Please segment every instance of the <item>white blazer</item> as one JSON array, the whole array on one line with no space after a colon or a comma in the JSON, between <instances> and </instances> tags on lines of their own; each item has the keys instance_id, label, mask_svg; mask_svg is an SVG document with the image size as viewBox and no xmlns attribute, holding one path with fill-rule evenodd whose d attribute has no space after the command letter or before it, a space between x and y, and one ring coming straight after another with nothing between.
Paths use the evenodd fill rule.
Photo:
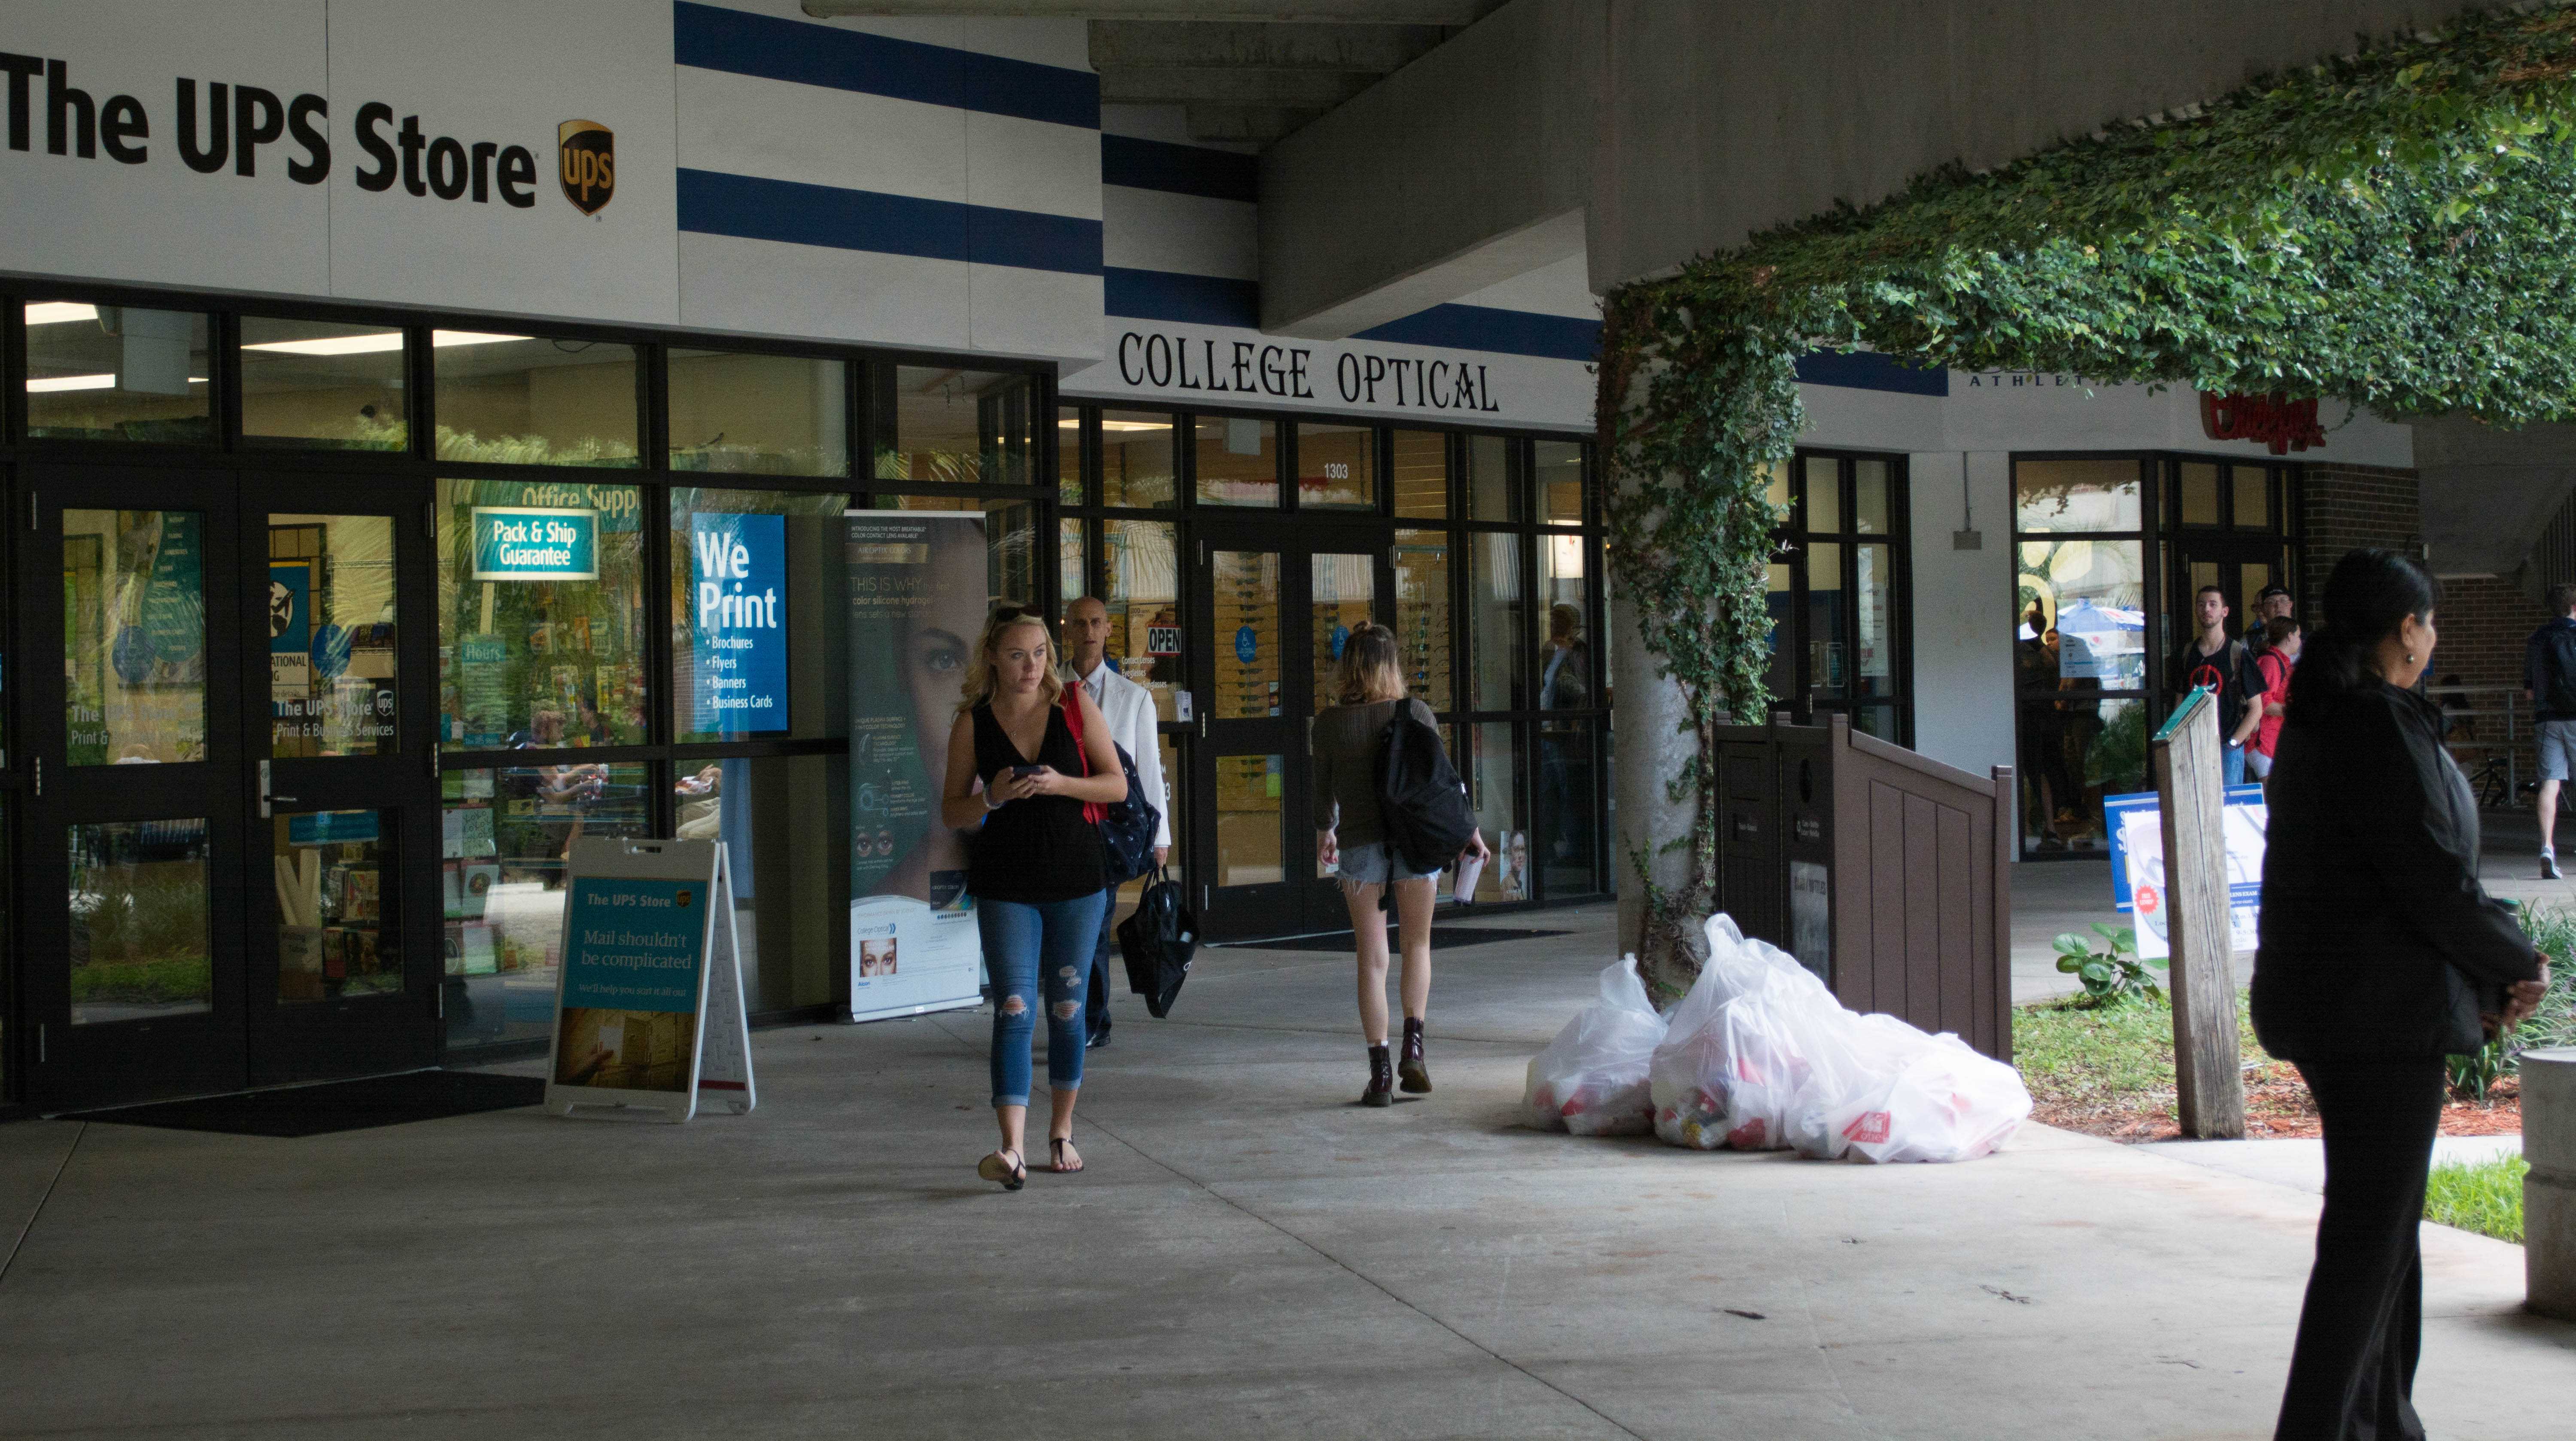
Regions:
<instances>
[{"instance_id":1,"label":"white blazer","mask_svg":"<svg viewBox=\"0 0 2576 1441\"><path fill-rule=\"evenodd\" d=\"M1157 730L1157 715L1151 692L1125 677L1105 656L1098 671L1087 677L1076 677L1073 683L1096 688L1096 700L1118 744L1124 746L1135 763L1136 777L1146 800L1155 806L1160 817L1154 845L1167 847L1171 842L1171 814Z\"/></svg>"}]
</instances>

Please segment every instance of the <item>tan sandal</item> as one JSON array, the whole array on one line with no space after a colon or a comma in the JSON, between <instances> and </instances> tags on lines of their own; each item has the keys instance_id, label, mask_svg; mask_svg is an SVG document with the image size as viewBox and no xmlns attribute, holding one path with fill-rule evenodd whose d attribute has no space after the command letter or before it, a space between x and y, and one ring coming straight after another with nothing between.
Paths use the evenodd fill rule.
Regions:
<instances>
[{"instance_id":1,"label":"tan sandal","mask_svg":"<svg viewBox=\"0 0 2576 1441\"><path fill-rule=\"evenodd\" d=\"M1014 1148L1004 1148L986 1156L978 1164L977 1170L980 1178L1000 1184L1007 1191L1016 1191L1024 1187L1027 1177L1026 1167L1019 1151ZM1004 1160L1005 1155L1012 1158L1008 1161Z\"/></svg>"}]
</instances>

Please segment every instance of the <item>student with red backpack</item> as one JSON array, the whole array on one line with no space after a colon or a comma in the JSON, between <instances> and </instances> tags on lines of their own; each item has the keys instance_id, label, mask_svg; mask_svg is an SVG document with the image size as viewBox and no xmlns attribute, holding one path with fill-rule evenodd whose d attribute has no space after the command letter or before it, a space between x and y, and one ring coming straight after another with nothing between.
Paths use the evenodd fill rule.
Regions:
<instances>
[{"instance_id":1,"label":"student with red backpack","mask_svg":"<svg viewBox=\"0 0 2576 1441\"><path fill-rule=\"evenodd\" d=\"M2266 780L2271 772L2279 733L2285 716L2291 677L2304 642L2302 623L2290 616L2274 616L2262 624L2263 647L2255 653L2255 663L2266 684L2256 701L2257 725L2246 748L2247 773L2256 781Z\"/></svg>"}]
</instances>

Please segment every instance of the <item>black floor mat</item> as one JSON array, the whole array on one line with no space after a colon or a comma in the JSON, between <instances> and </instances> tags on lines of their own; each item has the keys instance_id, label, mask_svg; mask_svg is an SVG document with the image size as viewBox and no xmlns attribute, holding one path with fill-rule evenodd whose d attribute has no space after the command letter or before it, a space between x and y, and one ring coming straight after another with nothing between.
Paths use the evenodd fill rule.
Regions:
<instances>
[{"instance_id":1,"label":"black floor mat","mask_svg":"<svg viewBox=\"0 0 2576 1441\"><path fill-rule=\"evenodd\" d=\"M543 1079L465 1071L425 1070L402 1074L71 1113L64 1118L210 1132L287 1138L325 1134L536 1105L544 1101Z\"/></svg>"},{"instance_id":2,"label":"black floor mat","mask_svg":"<svg viewBox=\"0 0 2576 1441\"><path fill-rule=\"evenodd\" d=\"M1430 943L1435 951L1502 941L1542 938L1571 934L1561 930L1492 928L1436 925L1431 928ZM1354 948L1354 932L1341 932L1276 940L1223 943L1233 947L1289 951L1349 952Z\"/></svg>"}]
</instances>

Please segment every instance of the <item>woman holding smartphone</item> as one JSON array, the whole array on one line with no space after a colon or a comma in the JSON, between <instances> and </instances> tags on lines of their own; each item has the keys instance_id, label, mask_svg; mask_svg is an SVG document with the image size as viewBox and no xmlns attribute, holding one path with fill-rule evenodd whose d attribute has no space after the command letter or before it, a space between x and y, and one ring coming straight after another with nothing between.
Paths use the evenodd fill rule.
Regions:
<instances>
[{"instance_id":1,"label":"woman holding smartphone","mask_svg":"<svg viewBox=\"0 0 2576 1441\"><path fill-rule=\"evenodd\" d=\"M1103 846L1097 828L1101 808L1125 798L1126 780L1107 723L1082 689L1063 687L1057 676L1050 628L1036 610L1007 605L988 619L970 664L948 745L942 816L948 828L980 831L971 848L968 879L995 995L990 1064L992 1098L1003 1144L979 1163L979 1175L1017 1191L1025 1182L1024 1130L1032 1076L1033 1000L1042 991L1048 1012L1051 1170L1069 1174L1084 1169L1070 1132L1086 1047L1084 987L1107 896Z\"/></svg>"}]
</instances>

